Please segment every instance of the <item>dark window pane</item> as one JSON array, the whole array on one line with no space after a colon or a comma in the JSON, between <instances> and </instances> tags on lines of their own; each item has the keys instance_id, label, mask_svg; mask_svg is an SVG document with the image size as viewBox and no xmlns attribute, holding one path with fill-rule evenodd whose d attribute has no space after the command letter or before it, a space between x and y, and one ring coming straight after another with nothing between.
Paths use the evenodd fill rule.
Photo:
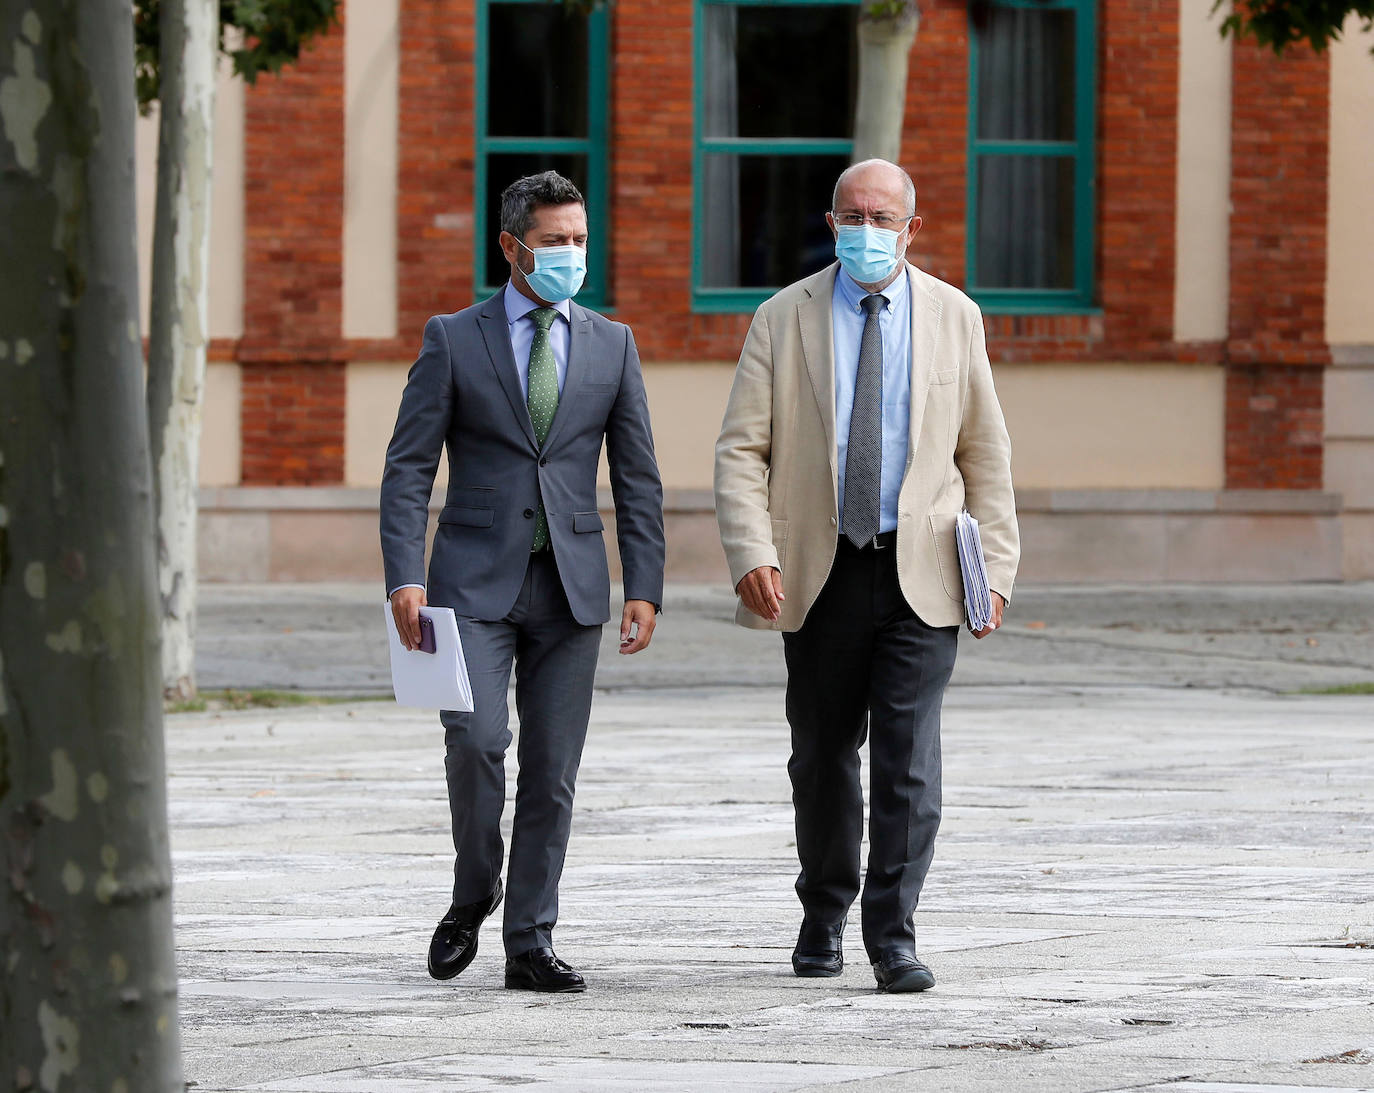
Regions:
<instances>
[{"instance_id":1,"label":"dark window pane","mask_svg":"<svg viewBox=\"0 0 1374 1093\"><path fill-rule=\"evenodd\" d=\"M573 10L569 4L551 3L494 3L489 6L488 136L581 137L587 136L588 64L587 14Z\"/></svg>"},{"instance_id":2,"label":"dark window pane","mask_svg":"<svg viewBox=\"0 0 1374 1093\"><path fill-rule=\"evenodd\" d=\"M703 10L703 130L706 137L803 137L845 138L851 135L857 68L856 30L857 5L759 7L708 3Z\"/></svg>"},{"instance_id":3,"label":"dark window pane","mask_svg":"<svg viewBox=\"0 0 1374 1093\"><path fill-rule=\"evenodd\" d=\"M978 288L1068 289L1074 286L1074 160L1070 157L1020 156L981 156L978 165L976 276Z\"/></svg>"},{"instance_id":4,"label":"dark window pane","mask_svg":"<svg viewBox=\"0 0 1374 1093\"><path fill-rule=\"evenodd\" d=\"M741 287L777 288L820 269L834 259L834 241L823 217L830 203L834 181L849 162L844 156L770 156L709 154L703 160L702 286L712 288Z\"/></svg>"},{"instance_id":5,"label":"dark window pane","mask_svg":"<svg viewBox=\"0 0 1374 1093\"><path fill-rule=\"evenodd\" d=\"M486 227L486 287L495 287L509 278L509 267L499 246L501 192L512 182L521 177L552 169L572 180L586 198L587 190L587 156L579 154L503 153L488 155ZM607 250L603 225L589 224L588 283L596 281L591 267Z\"/></svg>"},{"instance_id":6,"label":"dark window pane","mask_svg":"<svg viewBox=\"0 0 1374 1093\"><path fill-rule=\"evenodd\" d=\"M1075 12L1063 9L1042 10L992 6L988 22L978 37L978 137L990 140L1074 140Z\"/></svg>"}]
</instances>

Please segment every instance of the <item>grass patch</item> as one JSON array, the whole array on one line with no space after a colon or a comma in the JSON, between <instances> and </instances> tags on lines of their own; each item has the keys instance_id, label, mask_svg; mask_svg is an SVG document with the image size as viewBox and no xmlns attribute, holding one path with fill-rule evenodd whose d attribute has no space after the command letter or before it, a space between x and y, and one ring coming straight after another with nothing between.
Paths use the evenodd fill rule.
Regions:
<instances>
[{"instance_id":1,"label":"grass patch","mask_svg":"<svg viewBox=\"0 0 1374 1093\"><path fill-rule=\"evenodd\" d=\"M1309 695L1374 695L1374 681L1361 682L1319 687L1304 687L1294 693Z\"/></svg>"},{"instance_id":2,"label":"grass patch","mask_svg":"<svg viewBox=\"0 0 1374 1093\"><path fill-rule=\"evenodd\" d=\"M291 707L316 706L390 700L392 696L387 694L322 695L303 692L272 690L246 690L227 689L202 691L193 699L167 702L164 712L173 713L204 712L214 710L270 709Z\"/></svg>"}]
</instances>

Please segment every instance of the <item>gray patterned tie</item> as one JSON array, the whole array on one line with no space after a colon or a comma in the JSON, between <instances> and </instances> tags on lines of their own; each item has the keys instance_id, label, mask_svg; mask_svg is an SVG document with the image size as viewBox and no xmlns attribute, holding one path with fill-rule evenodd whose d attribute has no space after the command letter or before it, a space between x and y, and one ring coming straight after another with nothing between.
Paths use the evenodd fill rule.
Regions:
<instances>
[{"instance_id":1,"label":"gray patterned tie","mask_svg":"<svg viewBox=\"0 0 1374 1093\"><path fill-rule=\"evenodd\" d=\"M535 325L529 356L527 403L536 438L541 448L547 438L558 404L559 396L556 363L550 339L549 329L559 313L553 308L536 308L529 313ZM549 535L546 513L542 501L538 507L532 551L541 551L549 545Z\"/></svg>"},{"instance_id":2,"label":"gray patterned tie","mask_svg":"<svg viewBox=\"0 0 1374 1093\"><path fill-rule=\"evenodd\" d=\"M846 537L857 547L870 543L879 532L882 449L882 378L883 368L880 311L887 301L882 294L870 294L860 302L866 314L861 340L849 431L844 482L843 526Z\"/></svg>"}]
</instances>

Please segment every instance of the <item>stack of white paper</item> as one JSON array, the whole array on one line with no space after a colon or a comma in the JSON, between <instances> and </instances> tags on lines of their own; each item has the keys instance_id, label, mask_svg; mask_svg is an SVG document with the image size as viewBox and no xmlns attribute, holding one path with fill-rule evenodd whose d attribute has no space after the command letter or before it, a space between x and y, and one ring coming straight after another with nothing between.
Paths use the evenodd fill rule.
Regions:
<instances>
[{"instance_id":1,"label":"stack of white paper","mask_svg":"<svg viewBox=\"0 0 1374 1093\"><path fill-rule=\"evenodd\" d=\"M421 607L419 613L433 621L436 648L434 653L406 649L400 639L390 604L386 602L384 609L387 622L394 693L399 705L431 709L469 712L473 710L472 692L454 612L451 608Z\"/></svg>"},{"instance_id":2,"label":"stack of white paper","mask_svg":"<svg viewBox=\"0 0 1374 1093\"><path fill-rule=\"evenodd\" d=\"M992 619L992 607L986 569L986 565L977 522L966 510L956 517L956 535L960 567L962 575L966 616L970 629L976 631L984 629Z\"/></svg>"}]
</instances>

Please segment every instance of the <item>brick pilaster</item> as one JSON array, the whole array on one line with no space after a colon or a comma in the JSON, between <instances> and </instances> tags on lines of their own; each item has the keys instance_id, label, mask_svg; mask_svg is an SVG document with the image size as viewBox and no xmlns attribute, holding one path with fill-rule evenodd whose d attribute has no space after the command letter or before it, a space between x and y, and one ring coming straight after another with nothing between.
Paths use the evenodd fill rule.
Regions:
<instances>
[{"instance_id":1,"label":"brick pilaster","mask_svg":"<svg viewBox=\"0 0 1374 1093\"><path fill-rule=\"evenodd\" d=\"M1226 480L1231 488L1322 488L1323 366L1330 361L1324 333L1325 296L1329 59L1297 46L1280 58L1249 42L1238 42L1234 48L1230 268L1230 313L1227 352Z\"/></svg>"},{"instance_id":2,"label":"brick pilaster","mask_svg":"<svg viewBox=\"0 0 1374 1093\"><path fill-rule=\"evenodd\" d=\"M336 483L343 478L342 253L344 165L344 28L340 25L312 44L297 63L275 76L264 74L245 94L245 237L244 331L237 353L243 367L241 424L244 483Z\"/></svg>"},{"instance_id":3,"label":"brick pilaster","mask_svg":"<svg viewBox=\"0 0 1374 1093\"><path fill-rule=\"evenodd\" d=\"M400 34L398 204L398 338L417 351L427 317L457 310L472 303L473 281L475 82L475 8L472 0L400 0Z\"/></svg>"},{"instance_id":4,"label":"brick pilaster","mask_svg":"<svg viewBox=\"0 0 1374 1093\"><path fill-rule=\"evenodd\" d=\"M908 59L908 79L900 162L911 174L918 190L918 211L924 222L907 254L925 272L956 285L964 285L966 272L968 156L967 147L970 30L966 4L939 3L924 5L916 40Z\"/></svg>"},{"instance_id":5,"label":"brick pilaster","mask_svg":"<svg viewBox=\"0 0 1374 1093\"><path fill-rule=\"evenodd\" d=\"M242 430L242 480L244 485L319 485L343 481L345 406L345 363L314 361L245 363L241 370Z\"/></svg>"}]
</instances>

